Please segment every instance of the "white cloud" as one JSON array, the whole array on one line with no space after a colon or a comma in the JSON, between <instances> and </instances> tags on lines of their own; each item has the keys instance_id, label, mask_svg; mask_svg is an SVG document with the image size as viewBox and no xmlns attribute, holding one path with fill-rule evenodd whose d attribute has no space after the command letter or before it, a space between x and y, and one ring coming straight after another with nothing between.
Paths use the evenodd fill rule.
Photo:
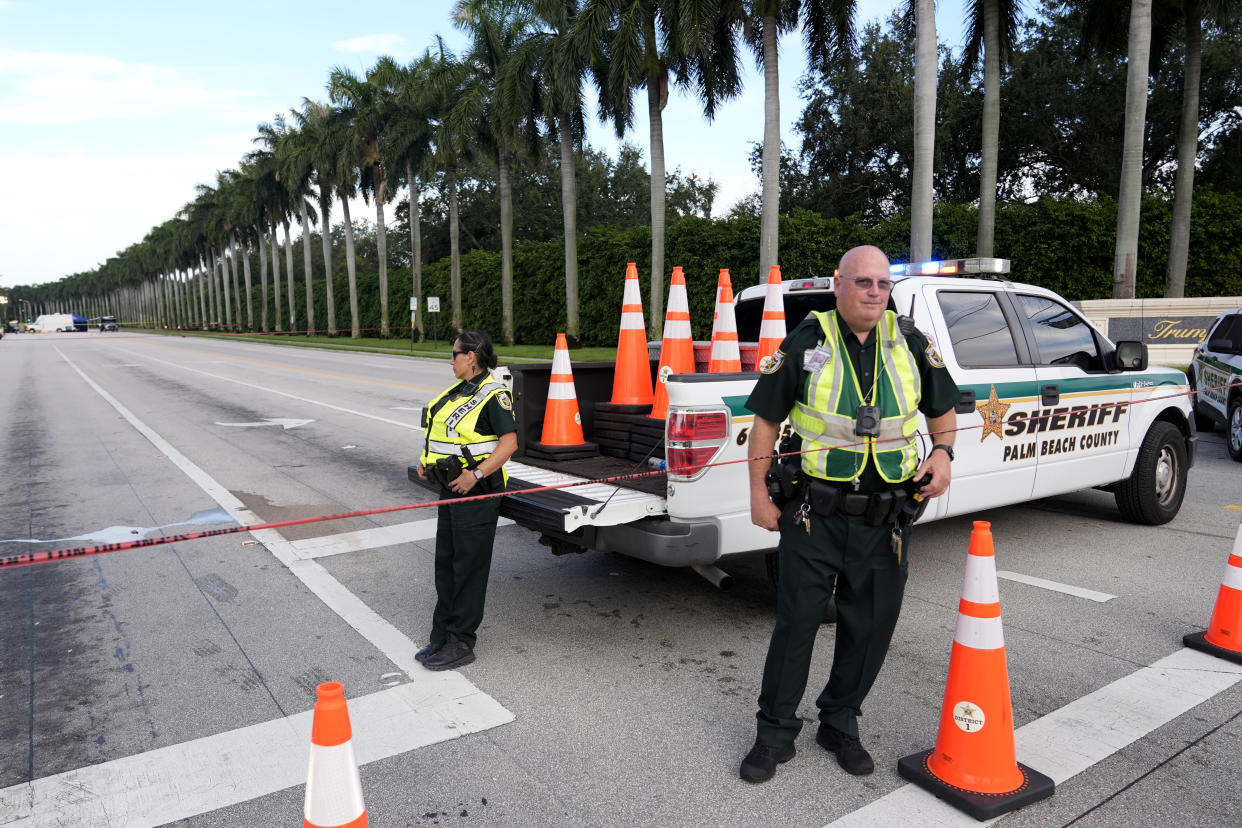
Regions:
<instances>
[{"instance_id":1,"label":"white cloud","mask_svg":"<svg viewBox=\"0 0 1242 828\"><path fill-rule=\"evenodd\" d=\"M337 50L352 53L372 53L381 54L397 51L406 40L401 36L396 34L374 34L333 42L332 47Z\"/></svg>"},{"instance_id":2,"label":"white cloud","mask_svg":"<svg viewBox=\"0 0 1242 828\"><path fill-rule=\"evenodd\" d=\"M69 274L91 270L126 247L141 241L151 228L173 217L184 205L195 197L195 184L215 182L209 171L236 165L237 148L215 150L174 157L66 156L50 161L45 156L19 155L0 158L0 178L12 192L22 192L22 199L0 199L0 284L7 286L55 281Z\"/></svg>"},{"instance_id":3,"label":"white cloud","mask_svg":"<svg viewBox=\"0 0 1242 828\"><path fill-rule=\"evenodd\" d=\"M31 125L72 124L154 117L239 104L254 94L243 90L212 89L199 80L169 67L138 63L127 63L104 55L25 51L0 48L0 78L4 83L4 91L0 93L0 109L9 123Z\"/></svg>"}]
</instances>

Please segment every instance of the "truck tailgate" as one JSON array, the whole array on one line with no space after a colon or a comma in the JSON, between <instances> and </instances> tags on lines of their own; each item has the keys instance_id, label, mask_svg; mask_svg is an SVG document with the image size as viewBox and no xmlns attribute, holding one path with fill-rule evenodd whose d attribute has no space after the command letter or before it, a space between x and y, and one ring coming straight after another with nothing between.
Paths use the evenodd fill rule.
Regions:
<instances>
[{"instance_id":1,"label":"truck tailgate","mask_svg":"<svg viewBox=\"0 0 1242 828\"><path fill-rule=\"evenodd\" d=\"M633 473L633 464L619 463L613 469L597 468L599 460L575 469L573 461L561 461L556 470L531 464L524 458L520 461L510 460L506 465L510 478L509 487L520 491L506 498L501 513L522 524L551 522L551 527L563 532L571 532L583 526L610 526L628 523L646 517L666 514L667 509L664 495L665 475L653 475L619 485L596 483L522 494L521 489L576 483L616 475ZM533 513L542 513L540 520L532 520Z\"/></svg>"}]
</instances>

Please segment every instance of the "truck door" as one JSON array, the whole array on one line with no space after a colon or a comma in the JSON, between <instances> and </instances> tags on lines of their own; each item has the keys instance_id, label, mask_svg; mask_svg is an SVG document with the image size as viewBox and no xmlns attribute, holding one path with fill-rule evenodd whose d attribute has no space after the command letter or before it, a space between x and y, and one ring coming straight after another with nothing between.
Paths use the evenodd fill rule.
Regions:
<instances>
[{"instance_id":1,"label":"truck door","mask_svg":"<svg viewBox=\"0 0 1242 828\"><path fill-rule=\"evenodd\" d=\"M1025 439L1038 447L1038 461L1033 496L1038 498L1116 481L1123 475L1126 451L1131 444L1130 428L1133 374L1110 373L1105 369L1103 339L1070 305L1049 296L1016 292L1012 297L1030 338L1040 399L1039 415L1029 423Z\"/></svg>"},{"instance_id":2,"label":"truck door","mask_svg":"<svg viewBox=\"0 0 1242 828\"><path fill-rule=\"evenodd\" d=\"M930 310L932 330L919 326L932 337L964 397L957 409L956 459L952 468L952 482L945 496L947 511L938 515L959 514L1025 500L1032 495L1037 459L1029 441L1013 435L1032 407L1039 403L1035 393L1036 374L1021 328L1010 303L1001 301L996 290L928 285L923 287L923 297Z\"/></svg>"}]
</instances>

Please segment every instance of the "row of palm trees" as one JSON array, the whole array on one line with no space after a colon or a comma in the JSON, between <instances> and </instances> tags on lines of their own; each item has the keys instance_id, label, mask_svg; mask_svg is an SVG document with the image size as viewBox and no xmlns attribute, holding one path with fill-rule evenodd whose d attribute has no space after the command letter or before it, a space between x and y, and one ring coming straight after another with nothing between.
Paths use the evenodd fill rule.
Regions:
<instances>
[{"instance_id":1,"label":"row of palm trees","mask_svg":"<svg viewBox=\"0 0 1242 828\"><path fill-rule=\"evenodd\" d=\"M566 329L572 338L579 334L577 279L575 154L584 136L584 85L589 79L597 90L599 115L622 135L633 125L635 91L646 90L651 170L651 334L657 336L663 314L665 183L662 116L671 83L695 93L707 118L741 89L739 65L748 50L763 68L765 93L760 274L777 261L779 138L778 36L800 29L810 64L820 68L853 55L855 0L458 0L452 22L469 36L469 46L455 56L440 39L407 66L384 56L362 76L340 67L330 70L326 102L305 98L300 106L259 126L254 148L234 170L221 171L181 212L94 272L71 277L73 295L96 295L152 279L178 282L178 287L131 294L180 301L180 317L194 318L189 305L197 300L200 320L213 319L224 326L268 330L269 261L277 332L284 323L278 231L283 229L289 330L300 327L294 303L292 221L300 221L306 303L305 328L317 330L312 290L311 223L319 223L324 273L332 275L331 210L341 204L352 337L360 334L351 198L375 205L382 335L389 335L386 205L400 186L409 189L413 295L421 297L420 192L433 181L447 201L449 216L451 324L460 329L462 316L457 176L461 164L483 155L494 167L500 202L502 341L513 343L513 165L532 155L541 140L560 142L565 251ZM1108 13L1129 13L1131 71L1117 240L1115 297L1133 296L1144 113L1153 2L1179 8L1187 26L1185 146L1180 148L1177 202L1168 290L1178 296L1184 280L1190 192L1197 144L1197 69L1192 73L1198 20L1206 3L1210 14L1222 14L1227 0L1094 0L1102 31L1116 22ZM978 255L993 255L1000 74L1013 43L1019 11L1016 0L972 0L967 50L969 59L983 58L984 104ZM911 259L930 259L937 46L933 0L910 0L916 34L915 141L911 207ZM250 250L258 249L261 318L255 320ZM328 333L339 332L332 277L325 283Z\"/></svg>"}]
</instances>

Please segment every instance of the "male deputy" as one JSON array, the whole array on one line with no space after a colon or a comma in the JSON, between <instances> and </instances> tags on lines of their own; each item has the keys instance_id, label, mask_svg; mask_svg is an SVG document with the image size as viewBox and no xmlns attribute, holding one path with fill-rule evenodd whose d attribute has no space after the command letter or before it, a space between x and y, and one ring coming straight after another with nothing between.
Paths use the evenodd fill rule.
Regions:
<instances>
[{"instance_id":1,"label":"male deputy","mask_svg":"<svg viewBox=\"0 0 1242 828\"><path fill-rule=\"evenodd\" d=\"M875 246L853 247L842 257L835 283L836 311L814 313L792 331L765 367L746 407L756 414L749 442L752 522L780 534L777 615L764 670L757 716L757 740L739 768L742 779L760 783L773 777L777 764L793 759L801 721L796 713L806 687L814 640L836 584L837 624L834 658L827 685L817 700L819 724L816 739L851 775L871 774L875 764L858 739L857 716L884 660L898 617L907 576L909 524L900 518L901 506L911 505L915 490L927 499L942 494L949 485L958 390L933 345L909 323L902 332L896 313L887 310L892 284L887 256ZM781 422L788 416L801 443L802 486L783 509L771 501L765 478ZM934 446L920 464L919 411L925 415ZM916 490L911 482L929 474L931 480Z\"/></svg>"}]
</instances>

